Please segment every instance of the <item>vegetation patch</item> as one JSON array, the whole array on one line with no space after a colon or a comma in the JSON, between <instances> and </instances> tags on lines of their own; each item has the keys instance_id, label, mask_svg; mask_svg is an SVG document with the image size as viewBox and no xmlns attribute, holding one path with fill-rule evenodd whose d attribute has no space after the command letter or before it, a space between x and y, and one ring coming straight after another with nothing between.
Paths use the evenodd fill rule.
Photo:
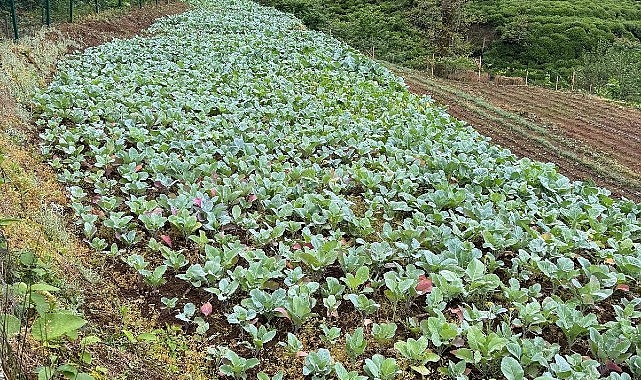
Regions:
<instances>
[{"instance_id":1,"label":"vegetation patch","mask_svg":"<svg viewBox=\"0 0 641 380\"><path fill-rule=\"evenodd\" d=\"M210 360L199 369L224 378L396 379L414 377L540 379L626 379L641 375L640 334L636 326L641 313L638 281L641 270L641 205L613 199L607 190L563 177L551 165L517 158L434 106L428 98L409 94L402 81L380 65L325 34L305 29L296 18L245 0L198 1L192 11L159 21L150 29L154 36L115 41L89 50L62 63L51 85L34 99L45 154L67 187L79 230L93 249L115 259L112 267L129 291L140 295L139 312L152 321L180 323L180 331ZM132 343L159 337L131 331L126 336ZM168 343L166 352L187 351L191 348Z\"/></svg>"}]
</instances>

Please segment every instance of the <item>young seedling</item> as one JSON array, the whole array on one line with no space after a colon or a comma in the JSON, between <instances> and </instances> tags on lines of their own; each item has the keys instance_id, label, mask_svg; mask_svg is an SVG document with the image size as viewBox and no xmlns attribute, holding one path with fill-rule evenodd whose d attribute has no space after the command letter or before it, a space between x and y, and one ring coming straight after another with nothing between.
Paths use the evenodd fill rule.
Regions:
<instances>
[{"instance_id":1,"label":"young seedling","mask_svg":"<svg viewBox=\"0 0 641 380\"><path fill-rule=\"evenodd\" d=\"M365 376L359 375L360 374L356 371L349 371L344 367L342 363L336 363L334 366L334 371L336 375L338 380L367 380L369 379Z\"/></svg>"},{"instance_id":2,"label":"young seedling","mask_svg":"<svg viewBox=\"0 0 641 380\"><path fill-rule=\"evenodd\" d=\"M360 312L362 317L375 313L380 307L380 305L363 294L356 295L354 294L350 294L346 296L352 303L356 309Z\"/></svg>"},{"instance_id":3,"label":"young seedling","mask_svg":"<svg viewBox=\"0 0 641 380\"><path fill-rule=\"evenodd\" d=\"M279 342L280 345L286 347L288 353L293 356L297 356L300 352L303 352L303 345L297 337L297 336L291 333L287 333L287 342Z\"/></svg>"},{"instance_id":4,"label":"young seedling","mask_svg":"<svg viewBox=\"0 0 641 380\"><path fill-rule=\"evenodd\" d=\"M372 377L372 380L391 380L395 379L400 370L394 358L386 358L380 354L376 354L371 358L365 359L364 369L367 374Z\"/></svg>"},{"instance_id":5,"label":"young seedling","mask_svg":"<svg viewBox=\"0 0 641 380\"><path fill-rule=\"evenodd\" d=\"M358 289L370 279L370 274L368 266L362 266L357 269L356 274L347 273L345 277L341 278L341 279L347 286L349 290L353 293L358 293Z\"/></svg>"},{"instance_id":6,"label":"young seedling","mask_svg":"<svg viewBox=\"0 0 641 380\"><path fill-rule=\"evenodd\" d=\"M365 339L363 327L359 327L355 329L353 334L346 333L346 337L345 348L348 354L352 360L355 360L358 356L362 355L365 350L367 346L367 340Z\"/></svg>"},{"instance_id":7,"label":"young seedling","mask_svg":"<svg viewBox=\"0 0 641 380\"><path fill-rule=\"evenodd\" d=\"M377 342L382 345L386 344L391 341L395 334L398 326L394 323L383 323L379 324L375 322L372 326L371 334L376 341Z\"/></svg>"},{"instance_id":8,"label":"young seedling","mask_svg":"<svg viewBox=\"0 0 641 380\"><path fill-rule=\"evenodd\" d=\"M321 340L326 343L330 344L334 344L341 336L341 329L335 326L330 328L325 324L324 323L320 325L320 326L323 332L323 335L321 335Z\"/></svg>"},{"instance_id":9,"label":"young seedling","mask_svg":"<svg viewBox=\"0 0 641 380\"><path fill-rule=\"evenodd\" d=\"M427 375L428 371L425 366L427 362L436 362L440 360L439 356L428 349L429 340L426 336L422 336L417 340L410 338L406 341L399 341L394 344L394 348L405 358L409 360L412 364L411 368L415 371L423 375Z\"/></svg>"},{"instance_id":10,"label":"young seedling","mask_svg":"<svg viewBox=\"0 0 641 380\"><path fill-rule=\"evenodd\" d=\"M246 359L238 355L233 351L231 349L227 349L223 357L225 364L221 365L219 369L224 375L233 377L235 379L247 379L247 371L255 367L259 364L259 360L255 358Z\"/></svg>"},{"instance_id":11,"label":"young seedling","mask_svg":"<svg viewBox=\"0 0 641 380\"><path fill-rule=\"evenodd\" d=\"M329 374L330 375L334 367L334 361L328 349L321 348L317 351L312 351L305 358L303 370L303 376L311 376L312 380L325 380Z\"/></svg>"},{"instance_id":12,"label":"young seedling","mask_svg":"<svg viewBox=\"0 0 641 380\"><path fill-rule=\"evenodd\" d=\"M263 349L264 345L272 340L276 335L276 330L269 330L263 325L257 328L254 324L249 324L242 327L251 335L253 343L257 353Z\"/></svg>"}]
</instances>

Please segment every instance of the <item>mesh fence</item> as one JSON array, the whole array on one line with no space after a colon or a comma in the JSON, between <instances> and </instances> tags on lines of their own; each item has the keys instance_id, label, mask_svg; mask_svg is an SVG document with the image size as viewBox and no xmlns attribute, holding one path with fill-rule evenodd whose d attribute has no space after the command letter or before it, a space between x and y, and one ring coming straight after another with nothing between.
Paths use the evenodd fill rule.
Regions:
<instances>
[{"instance_id":1,"label":"mesh fence","mask_svg":"<svg viewBox=\"0 0 641 380\"><path fill-rule=\"evenodd\" d=\"M108 9L125 8L134 6L141 7L144 3L153 2L157 4L159 0L0 0L0 39L15 38L33 33L44 25L48 25L65 22L72 22L80 16L103 11Z\"/></svg>"}]
</instances>

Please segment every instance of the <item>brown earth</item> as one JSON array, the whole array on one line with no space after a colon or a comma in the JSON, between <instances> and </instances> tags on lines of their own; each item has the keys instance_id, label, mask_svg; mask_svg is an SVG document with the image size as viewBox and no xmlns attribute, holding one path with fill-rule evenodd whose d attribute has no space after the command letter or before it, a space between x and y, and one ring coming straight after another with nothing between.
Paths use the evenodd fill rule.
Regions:
<instances>
[{"instance_id":1,"label":"brown earth","mask_svg":"<svg viewBox=\"0 0 641 380\"><path fill-rule=\"evenodd\" d=\"M88 19L79 23L66 23L58 25L56 29L60 31L66 37L74 41L79 42L79 49L95 46L108 42L115 38L130 38L134 36L139 35L153 23L157 19L163 16L181 13L187 9L187 4L180 2L173 2L169 3L156 5L147 5L140 9L134 9L120 17L111 19L100 19L102 18Z\"/></svg>"},{"instance_id":2,"label":"brown earth","mask_svg":"<svg viewBox=\"0 0 641 380\"><path fill-rule=\"evenodd\" d=\"M395 69L404 79L409 88L413 93L430 95L438 104L445 105L452 116L467 122L480 133L490 137L496 143L510 150L518 156L556 164L560 172L574 180L592 180L597 184L611 190L614 195L627 198L637 202L641 201L641 111L585 94L551 90L537 87L517 86L502 86L491 83L466 83L449 80L430 78L421 73L402 69Z\"/></svg>"}]
</instances>

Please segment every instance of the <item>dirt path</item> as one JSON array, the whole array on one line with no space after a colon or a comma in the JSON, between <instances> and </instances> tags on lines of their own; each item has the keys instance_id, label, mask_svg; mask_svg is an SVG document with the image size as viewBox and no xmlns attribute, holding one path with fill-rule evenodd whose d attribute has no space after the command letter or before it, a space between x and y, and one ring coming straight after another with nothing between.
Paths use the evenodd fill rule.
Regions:
<instances>
[{"instance_id":1,"label":"dirt path","mask_svg":"<svg viewBox=\"0 0 641 380\"><path fill-rule=\"evenodd\" d=\"M607 102L591 96L532 87L501 86L479 83L466 83L430 78L414 71L394 68L398 75L403 76L411 91L418 94L427 94L446 107L451 115L467 122L482 134L491 137L494 142L509 149L518 156L555 163L562 173L575 180L592 180L599 185L610 189L615 195L641 202L641 111Z\"/></svg>"}]
</instances>

